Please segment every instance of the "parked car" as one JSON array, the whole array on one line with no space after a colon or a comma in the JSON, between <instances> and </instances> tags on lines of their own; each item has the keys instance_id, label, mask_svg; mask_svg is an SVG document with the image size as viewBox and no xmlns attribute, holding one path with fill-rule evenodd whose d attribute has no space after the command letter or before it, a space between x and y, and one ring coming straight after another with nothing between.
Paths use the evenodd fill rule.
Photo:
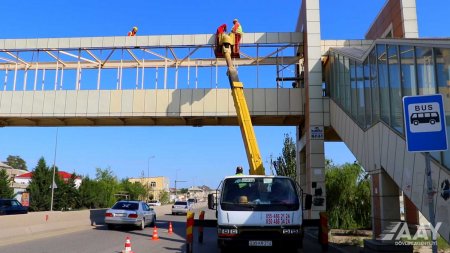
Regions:
<instances>
[{"instance_id":1,"label":"parked car","mask_svg":"<svg viewBox=\"0 0 450 253\"><path fill-rule=\"evenodd\" d=\"M15 199L0 199L0 215L22 214L24 214L28 213L28 207L23 206L20 202Z\"/></svg>"},{"instance_id":2,"label":"parked car","mask_svg":"<svg viewBox=\"0 0 450 253\"><path fill-rule=\"evenodd\" d=\"M148 205L151 206L161 206L161 202L157 200L152 200L148 202Z\"/></svg>"},{"instance_id":3,"label":"parked car","mask_svg":"<svg viewBox=\"0 0 450 253\"><path fill-rule=\"evenodd\" d=\"M192 205L198 202L197 201L197 200L193 198L190 198L187 200L188 204Z\"/></svg>"},{"instance_id":4,"label":"parked car","mask_svg":"<svg viewBox=\"0 0 450 253\"><path fill-rule=\"evenodd\" d=\"M110 230L117 225L131 225L138 226L142 230L148 225L154 226L156 219L156 212L143 201L127 201L119 201L114 204L111 208L106 211L105 218L105 222Z\"/></svg>"},{"instance_id":5,"label":"parked car","mask_svg":"<svg viewBox=\"0 0 450 253\"><path fill-rule=\"evenodd\" d=\"M192 206L186 201L176 201L172 207L172 215L175 215L181 213L185 214L192 209Z\"/></svg>"}]
</instances>

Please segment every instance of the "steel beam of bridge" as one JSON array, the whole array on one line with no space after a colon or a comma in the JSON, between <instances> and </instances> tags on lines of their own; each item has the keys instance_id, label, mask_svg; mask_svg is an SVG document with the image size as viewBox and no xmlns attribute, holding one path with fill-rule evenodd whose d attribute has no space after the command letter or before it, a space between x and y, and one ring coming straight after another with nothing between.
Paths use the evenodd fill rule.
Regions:
<instances>
[{"instance_id":1,"label":"steel beam of bridge","mask_svg":"<svg viewBox=\"0 0 450 253\"><path fill-rule=\"evenodd\" d=\"M214 34L198 34L196 35L165 35L161 36L111 37L58 38L26 39L6 39L0 40L0 70L7 70L12 71L34 69L55 69L62 68L66 69L101 68L130 68L141 67L145 68L168 67L194 67L226 66L225 61L217 60L212 52L214 50L215 38ZM242 53L240 59L235 59L234 63L241 66L264 65L275 65L280 64L289 65L298 62L298 58L295 54L294 48L303 44L302 33L275 32L273 33L246 33L242 39L241 48Z\"/></svg>"}]
</instances>

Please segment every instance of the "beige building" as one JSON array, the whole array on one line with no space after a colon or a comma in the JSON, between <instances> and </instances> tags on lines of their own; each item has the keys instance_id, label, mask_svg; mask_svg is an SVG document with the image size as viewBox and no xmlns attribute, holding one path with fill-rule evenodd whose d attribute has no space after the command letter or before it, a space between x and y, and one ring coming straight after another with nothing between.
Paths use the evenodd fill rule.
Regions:
<instances>
[{"instance_id":1,"label":"beige building","mask_svg":"<svg viewBox=\"0 0 450 253\"><path fill-rule=\"evenodd\" d=\"M16 194L16 197L14 197L20 201L21 201L21 193L25 191L26 190L26 186L16 182L16 177L20 176L28 172L29 171L16 169L8 165L1 162L0 163L0 170L4 169L6 172L8 176L11 181L11 185L9 186L13 187L14 191L14 194Z\"/></svg>"},{"instance_id":2,"label":"beige building","mask_svg":"<svg viewBox=\"0 0 450 253\"><path fill-rule=\"evenodd\" d=\"M129 178L129 182L138 182L144 185L148 190L148 192L149 200L153 199L160 200L160 196L162 192L169 192L169 178L161 176L157 176L159 177L151 177L133 178Z\"/></svg>"}]
</instances>

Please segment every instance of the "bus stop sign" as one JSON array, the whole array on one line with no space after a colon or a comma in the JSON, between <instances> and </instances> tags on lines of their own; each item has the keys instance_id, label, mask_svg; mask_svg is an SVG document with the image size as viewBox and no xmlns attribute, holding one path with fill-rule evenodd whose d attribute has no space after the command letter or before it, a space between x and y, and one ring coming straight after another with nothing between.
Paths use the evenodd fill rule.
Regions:
<instances>
[{"instance_id":1,"label":"bus stop sign","mask_svg":"<svg viewBox=\"0 0 450 253\"><path fill-rule=\"evenodd\" d=\"M405 127L405 132L408 152L425 152L444 151L448 149L446 130L445 115L443 103L443 99L441 94L437 94L433 95L409 96L403 97L403 103Z\"/></svg>"}]
</instances>

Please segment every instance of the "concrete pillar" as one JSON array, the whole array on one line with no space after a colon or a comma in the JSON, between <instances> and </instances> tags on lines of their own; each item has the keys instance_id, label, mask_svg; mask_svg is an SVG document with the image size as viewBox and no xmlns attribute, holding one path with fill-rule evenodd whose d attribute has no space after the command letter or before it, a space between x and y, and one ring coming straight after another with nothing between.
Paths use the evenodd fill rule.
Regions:
<instances>
[{"instance_id":1,"label":"concrete pillar","mask_svg":"<svg viewBox=\"0 0 450 253\"><path fill-rule=\"evenodd\" d=\"M418 210L409 198L405 195L403 195L403 199L405 215L404 218L408 225L410 234L414 234L417 230L417 225L419 225L419 212Z\"/></svg>"},{"instance_id":2,"label":"concrete pillar","mask_svg":"<svg viewBox=\"0 0 450 253\"><path fill-rule=\"evenodd\" d=\"M373 239L377 239L383 232L383 231L388 230L392 222L400 222L400 210L399 189L397 185L383 169L382 169L372 175L372 185L371 183L372 191L372 207L373 235Z\"/></svg>"}]
</instances>

